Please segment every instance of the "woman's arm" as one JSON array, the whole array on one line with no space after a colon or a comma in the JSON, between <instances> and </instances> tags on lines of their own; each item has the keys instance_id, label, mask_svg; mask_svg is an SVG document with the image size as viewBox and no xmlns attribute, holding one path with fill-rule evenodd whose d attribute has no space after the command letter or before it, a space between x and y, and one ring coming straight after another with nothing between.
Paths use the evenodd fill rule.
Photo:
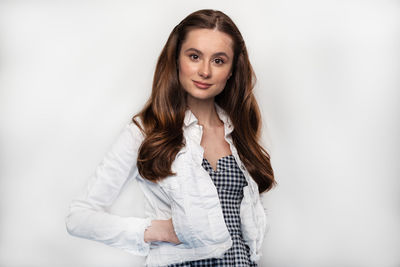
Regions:
<instances>
[{"instance_id":1,"label":"woman's arm","mask_svg":"<svg viewBox=\"0 0 400 267\"><path fill-rule=\"evenodd\" d=\"M74 236L101 242L112 247L119 248L136 255L146 256L149 252L150 242L161 239L171 235L164 232L171 233L170 228L173 226L166 223L161 223L161 229L159 221L153 221L154 227L150 218L130 217L123 217L108 213L108 209L113 203L130 177L135 177L138 173L136 162L137 158L138 149L143 139L143 137L138 127L134 123L130 122L123 129L90 178L81 194L71 202L68 213L65 219L66 226L68 233ZM145 241L145 230L150 229L151 238Z\"/></svg>"}]
</instances>

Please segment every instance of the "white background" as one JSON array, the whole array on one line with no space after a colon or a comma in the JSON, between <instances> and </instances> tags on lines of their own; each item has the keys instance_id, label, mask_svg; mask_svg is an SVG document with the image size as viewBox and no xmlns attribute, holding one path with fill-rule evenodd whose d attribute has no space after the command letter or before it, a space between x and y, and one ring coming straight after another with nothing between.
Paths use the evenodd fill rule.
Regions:
<instances>
[{"instance_id":1,"label":"white background","mask_svg":"<svg viewBox=\"0 0 400 267\"><path fill-rule=\"evenodd\" d=\"M98 1L44 1L0 1L0 266L77 267L140 266L145 259L96 242L69 236L66 231L64 220L70 201L82 188L120 131L149 96L156 60L172 29L188 14L203 7L222 10L234 20L244 36L258 80L255 91L263 116L263 141L271 155L278 186L262 198L269 215L270 230L264 242L261 266L276 267L376 267L400 266L400 184L399 180L400 90L400 1L316 1L277 0L261 1ZM142 216L142 194L133 182L126 187L113 208L113 212L128 216Z\"/></svg>"}]
</instances>

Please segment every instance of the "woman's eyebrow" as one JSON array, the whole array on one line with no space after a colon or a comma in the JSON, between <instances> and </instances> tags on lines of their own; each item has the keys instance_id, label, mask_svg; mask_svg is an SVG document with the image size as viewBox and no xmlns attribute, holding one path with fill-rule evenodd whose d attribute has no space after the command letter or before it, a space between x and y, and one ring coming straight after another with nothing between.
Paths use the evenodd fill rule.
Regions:
<instances>
[{"instance_id":1,"label":"woman's eyebrow","mask_svg":"<svg viewBox=\"0 0 400 267\"><path fill-rule=\"evenodd\" d=\"M185 50L185 52L192 51L193 51L201 55L203 55L203 54L200 50L193 48L189 48ZM214 53L213 56L224 56L228 58L229 60L229 56L224 52L216 52L218 53Z\"/></svg>"}]
</instances>

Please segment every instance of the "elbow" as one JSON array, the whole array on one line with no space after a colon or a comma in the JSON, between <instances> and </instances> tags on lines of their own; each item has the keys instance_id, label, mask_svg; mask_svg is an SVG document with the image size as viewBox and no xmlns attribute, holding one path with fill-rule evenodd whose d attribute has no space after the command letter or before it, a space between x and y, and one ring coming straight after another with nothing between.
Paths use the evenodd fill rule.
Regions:
<instances>
[{"instance_id":1,"label":"elbow","mask_svg":"<svg viewBox=\"0 0 400 267\"><path fill-rule=\"evenodd\" d=\"M70 211L65 217L65 226L68 233L73 236L76 236L76 224L74 224L74 220L73 215Z\"/></svg>"},{"instance_id":2,"label":"elbow","mask_svg":"<svg viewBox=\"0 0 400 267\"><path fill-rule=\"evenodd\" d=\"M68 233L73 236L78 237L86 238L89 237L93 229L93 222L92 224L93 219L91 218L93 215L92 211L82 208L74 207L69 210L68 214L64 217L65 222L65 226Z\"/></svg>"},{"instance_id":3,"label":"elbow","mask_svg":"<svg viewBox=\"0 0 400 267\"><path fill-rule=\"evenodd\" d=\"M82 233L84 226L82 222L84 220L82 212L76 210L74 211L69 211L68 213L65 217L65 226L67 231L70 235L78 237L82 236Z\"/></svg>"},{"instance_id":4,"label":"elbow","mask_svg":"<svg viewBox=\"0 0 400 267\"><path fill-rule=\"evenodd\" d=\"M91 228L90 224L90 220L91 210L87 206L83 205L76 201L74 201L69 207L69 208L68 212L64 218L65 226L67 231L70 235L78 237L82 237L86 235L89 228L90 229Z\"/></svg>"}]
</instances>

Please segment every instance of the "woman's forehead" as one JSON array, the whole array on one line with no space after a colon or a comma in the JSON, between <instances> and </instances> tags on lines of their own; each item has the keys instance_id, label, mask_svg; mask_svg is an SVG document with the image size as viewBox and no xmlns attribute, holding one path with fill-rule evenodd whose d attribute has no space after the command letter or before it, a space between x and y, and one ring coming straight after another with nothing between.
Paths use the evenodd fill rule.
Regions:
<instances>
[{"instance_id":1,"label":"woman's forehead","mask_svg":"<svg viewBox=\"0 0 400 267\"><path fill-rule=\"evenodd\" d=\"M184 42L183 41L182 46L183 50L190 48L194 48L201 51L204 54L208 53L213 54L219 52L223 52L233 54L233 41L231 37L227 34L218 30L212 29L193 29L188 32Z\"/></svg>"}]
</instances>

